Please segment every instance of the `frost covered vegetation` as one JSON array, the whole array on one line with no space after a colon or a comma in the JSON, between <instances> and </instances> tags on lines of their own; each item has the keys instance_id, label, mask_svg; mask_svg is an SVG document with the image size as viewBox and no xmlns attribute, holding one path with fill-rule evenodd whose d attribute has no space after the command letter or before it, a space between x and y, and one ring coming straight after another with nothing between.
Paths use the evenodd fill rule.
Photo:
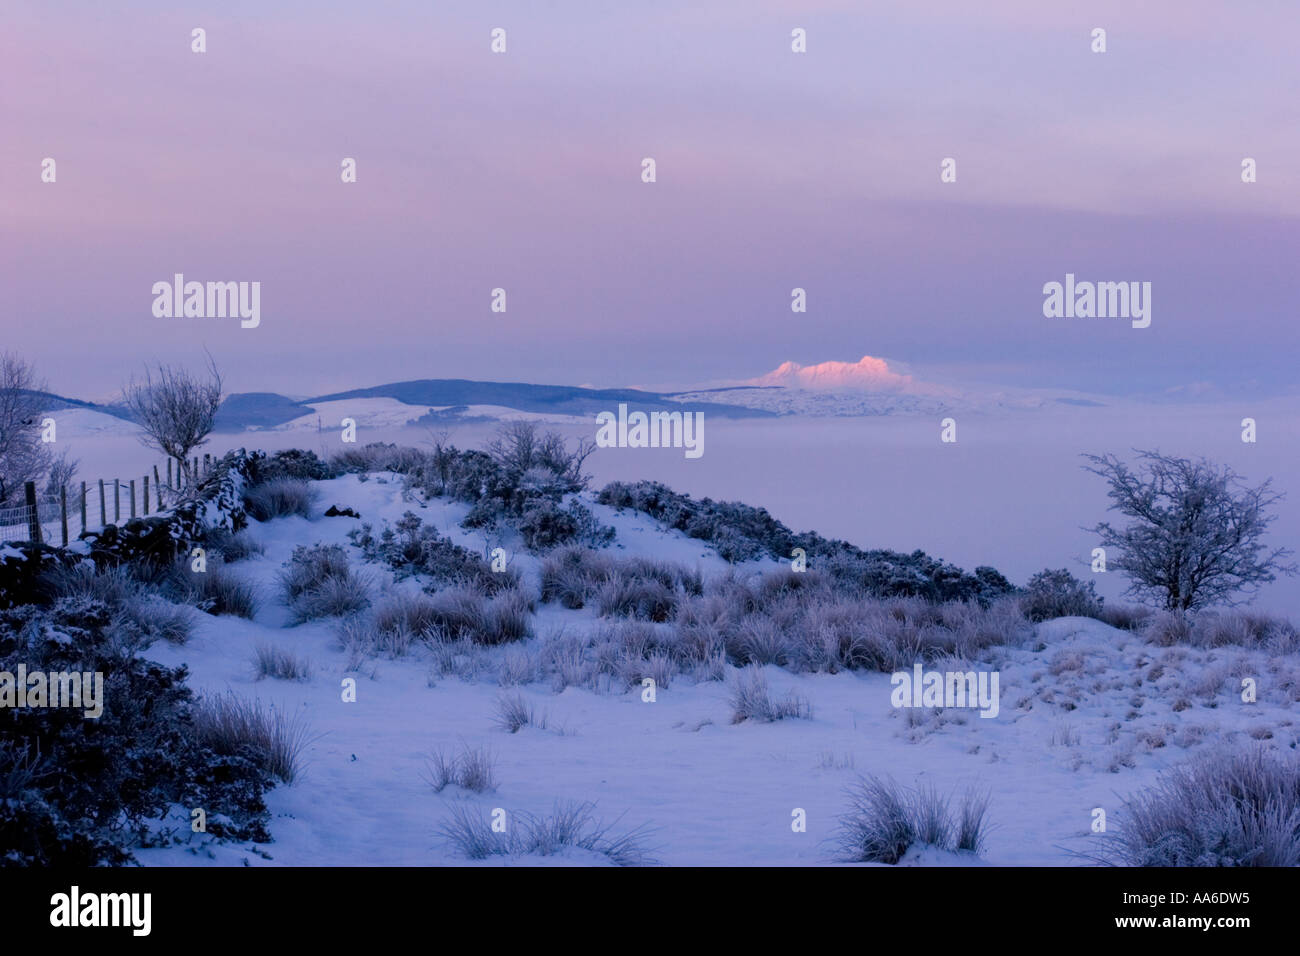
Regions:
<instances>
[{"instance_id":1,"label":"frost covered vegetation","mask_svg":"<svg viewBox=\"0 0 1300 956\"><path fill-rule=\"evenodd\" d=\"M83 595L60 596L47 606L29 605L0 612L0 671L15 672L21 664L33 672L103 672L103 715L91 722L78 709L27 707L0 710L0 860L9 865L88 865L129 863L134 849L169 844L179 828L155 825L172 806L203 806L210 816L212 837L266 842L269 818L263 796L280 767L274 736L252 735L233 727L219 743L206 732L202 711L185 685L186 669L164 667L124 648L115 633L121 618L105 601Z\"/></svg>"},{"instance_id":2,"label":"frost covered vegetation","mask_svg":"<svg viewBox=\"0 0 1300 956\"><path fill-rule=\"evenodd\" d=\"M818 569L846 587L856 588L876 597L920 597L933 601L977 601L984 604L1015 591L1005 577L991 567L977 567L973 574L917 551L907 554L884 550L865 551L843 541L826 539L813 532L795 533L762 509L735 502L715 502L707 498L696 501L657 482L611 483L601 490L596 500L612 507L633 509L647 514L671 528L711 544L724 559L734 563L765 557L788 562L800 548L811 566Z\"/></svg>"},{"instance_id":3,"label":"frost covered vegetation","mask_svg":"<svg viewBox=\"0 0 1300 956\"><path fill-rule=\"evenodd\" d=\"M977 855L986 840L988 798L972 791L964 793L957 806L931 786L909 790L888 779L868 775L849 791L850 810L841 818L836 838L841 860L896 864L914 847L926 846L949 852L963 851Z\"/></svg>"},{"instance_id":4,"label":"frost covered vegetation","mask_svg":"<svg viewBox=\"0 0 1300 956\"><path fill-rule=\"evenodd\" d=\"M1125 866L1234 867L1246 866L1291 867L1300 865L1300 761L1293 752L1280 756L1255 747L1245 752L1219 751L1196 758L1189 764L1171 769L1156 786L1126 800L1118 828L1104 837L1103 850L1095 857L1102 862Z\"/></svg>"},{"instance_id":5,"label":"frost covered vegetation","mask_svg":"<svg viewBox=\"0 0 1300 956\"><path fill-rule=\"evenodd\" d=\"M580 850L603 858L615 866L646 866L655 862L645 844L647 830L643 827L613 836L612 827L601 823L594 816L594 804L583 802L558 803L549 815L536 815L518 810L511 815L515 818L514 826L504 835L493 831L489 820L464 806L453 807L448 818L440 827L442 837L467 859L480 860L495 856L548 856Z\"/></svg>"}]
</instances>

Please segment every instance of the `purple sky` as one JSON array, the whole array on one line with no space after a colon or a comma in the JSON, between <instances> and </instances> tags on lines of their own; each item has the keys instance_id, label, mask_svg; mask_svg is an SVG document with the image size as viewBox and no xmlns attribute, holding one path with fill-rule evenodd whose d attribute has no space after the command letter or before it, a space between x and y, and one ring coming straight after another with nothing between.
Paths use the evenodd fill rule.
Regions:
<instances>
[{"instance_id":1,"label":"purple sky","mask_svg":"<svg viewBox=\"0 0 1300 956\"><path fill-rule=\"evenodd\" d=\"M102 399L148 360L198 361L208 347L234 389L310 393L426 376L580 384L681 384L756 376L789 359L805 363L879 355L907 363L918 376L1133 393L1198 382L1276 392L1294 382L1300 278L1300 58L1294 53L1300 5L1280 2L917 2L722 0L630 4L602 2L135 3L109 15L103 3L9 1L0 38L0 347L21 350L61 393ZM1069 272L1083 278L1153 282L1153 325L1138 331L1124 321L1044 319L1041 286ZM150 286L178 271L193 279L261 281L262 326L243 330L236 319L154 319ZM809 313L790 313L791 287L808 289ZM508 30L508 54L489 53L489 30ZM1109 53L1089 52L1091 28L1107 28ZM358 159L359 183L340 183L342 157ZM939 161L957 158L958 183L939 183ZM808 54L790 52L791 28L808 29ZM490 313L489 293L505 286L510 311ZM190 29L206 28L208 53L190 53ZM1244 156L1258 160L1259 183L1239 181ZM58 183L40 183L40 160L57 159ZM643 156L657 159L658 183L639 181Z\"/></svg>"}]
</instances>

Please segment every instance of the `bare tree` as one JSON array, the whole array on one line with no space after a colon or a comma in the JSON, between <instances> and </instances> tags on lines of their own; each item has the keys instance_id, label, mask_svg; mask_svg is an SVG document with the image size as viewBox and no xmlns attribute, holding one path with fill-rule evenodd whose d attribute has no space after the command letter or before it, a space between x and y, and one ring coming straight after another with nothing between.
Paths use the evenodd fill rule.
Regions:
<instances>
[{"instance_id":1,"label":"bare tree","mask_svg":"<svg viewBox=\"0 0 1300 956\"><path fill-rule=\"evenodd\" d=\"M1237 594L1252 594L1279 574L1295 574L1298 568L1285 560L1294 553L1286 548L1268 549L1261 540L1275 517L1267 512L1285 496L1272 490L1271 479L1252 489L1230 467L1164 455L1154 451L1138 451L1139 464L1132 468L1114 456L1084 455L1092 463L1084 469L1107 479L1112 510L1135 520L1121 531L1104 521L1089 530L1099 535L1103 546L1119 552L1108 564L1124 572L1132 579L1127 594L1174 611L1189 611L1216 604L1233 606L1244 602Z\"/></svg>"},{"instance_id":2,"label":"bare tree","mask_svg":"<svg viewBox=\"0 0 1300 956\"><path fill-rule=\"evenodd\" d=\"M429 437L423 443L431 449L430 462L437 480L437 489L439 494L445 493L458 452L451 442L451 430L445 427L435 430L431 428L426 429Z\"/></svg>"},{"instance_id":3,"label":"bare tree","mask_svg":"<svg viewBox=\"0 0 1300 956\"><path fill-rule=\"evenodd\" d=\"M32 366L15 353L3 352L0 356L0 502L20 498L23 483L35 480L47 471L51 455L40 437L40 415L43 403L39 394L45 387Z\"/></svg>"},{"instance_id":4,"label":"bare tree","mask_svg":"<svg viewBox=\"0 0 1300 956\"><path fill-rule=\"evenodd\" d=\"M146 368L144 381L140 384L134 380L123 390L123 402L143 431L141 443L180 461L183 474L191 477L190 453L205 442L213 427L222 398L222 380L214 363L209 356L208 375L206 380L181 368L159 364L152 370Z\"/></svg>"},{"instance_id":5,"label":"bare tree","mask_svg":"<svg viewBox=\"0 0 1300 956\"><path fill-rule=\"evenodd\" d=\"M570 450L564 437L553 430L540 435L535 422L518 420L502 425L497 434L485 447L488 454L506 471L517 478L536 468L551 473L564 490L577 491L586 486L589 478L581 473L584 462L594 450L596 444L586 439L579 440L576 450Z\"/></svg>"},{"instance_id":6,"label":"bare tree","mask_svg":"<svg viewBox=\"0 0 1300 956\"><path fill-rule=\"evenodd\" d=\"M73 480L78 470L80 462L70 456L68 450L64 449L56 456L50 456L44 495L46 500L52 503L59 503L62 492L72 496Z\"/></svg>"}]
</instances>

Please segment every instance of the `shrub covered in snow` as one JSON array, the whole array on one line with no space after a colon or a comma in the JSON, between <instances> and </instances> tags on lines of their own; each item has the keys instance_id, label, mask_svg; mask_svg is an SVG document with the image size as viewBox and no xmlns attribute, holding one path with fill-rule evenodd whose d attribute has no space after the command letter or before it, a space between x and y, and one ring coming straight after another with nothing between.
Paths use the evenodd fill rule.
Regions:
<instances>
[{"instance_id":1,"label":"shrub covered in snow","mask_svg":"<svg viewBox=\"0 0 1300 956\"><path fill-rule=\"evenodd\" d=\"M1257 747L1247 751L1218 751L1166 772L1158 784L1127 800L1118 827L1103 836L1103 850L1095 856L1103 862L1128 866L1263 866L1292 867L1300 865L1300 761L1294 753L1279 754Z\"/></svg>"},{"instance_id":2,"label":"shrub covered in snow","mask_svg":"<svg viewBox=\"0 0 1300 956\"><path fill-rule=\"evenodd\" d=\"M702 596L684 599L671 622L683 653L702 661L722 654L736 666L774 663L795 671L875 670L889 672L909 668L918 660L931 661L943 655L971 657L987 647L1020 644L1032 632L1014 599L1001 600L984 607L976 602L936 604L916 597L881 599L844 593L828 576L809 571L747 581L732 577L713 582Z\"/></svg>"},{"instance_id":3,"label":"shrub covered in snow","mask_svg":"<svg viewBox=\"0 0 1300 956\"><path fill-rule=\"evenodd\" d=\"M1021 600L1021 606L1025 615L1030 621L1037 622L1068 616L1101 617L1103 600L1097 596L1094 583L1090 581L1085 584L1077 579L1065 568L1056 570L1046 569L1031 576Z\"/></svg>"},{"instance_id":4,"label":"shrub covered in snow","mask_svg":"<svg viewBox=\"0 0 1300 956\"><path fill-rule=\"evenodd\" d=\"M574 498L565 504L564 497L584 489L587 480L581 467L590 449L583 445L571 450L556 432L540 433L532 422L513 422L504 426L485 451L461 450L438 440L431 451L387 445L369 445L338 454L332 463L342 471L392 470L403 474L408 488L430 496L445 496L471 505L462 526L475 529L514 529L529 550L545 550L574 541L599 548L613 539L613 529L601 525L587 507Z\"/></svg>"},{"instance_id":5,"label":"shrub covered in snow","mask_svg":"<svg viewBox=\"0 0 1300 956\"><path fill-rule=\"evenodd\" d=\"M973 791L966 791L955 811L950 800L930 786L907 791L891 780L869 774L849 790L850 809L840 820L835 839L840 851L840 858L846 861L897 864L913 845L928 845L947 851L964 851L979 854L989 830L986 820L988 798Z\"/></svg>"},{"instance_id":6,"label":"shrub covered in snow","mask_svg":"<svg viewBox=\"0 0 1300 956\"><path fill-rule=\"evenodd\" d=\"M790 561L796 548L803 550L810 568L825 571L838 586L877 597L918 596L935 602L972 600L986 604L1015 590L1002 574L989 567L978 567L972 575L919 551L906 554L884 550L864 551L844 541L826 539L815 533L795 533L763 509L736 502L716 502L706 497L697 501L658 482L615 482L606 485L596 498L601 504L640 511L694 538L709 541L723 558L732 563L764 557Z\"/></svg>"},{"instance_id":7,"label":"shrub covered in snow","mask_svg":"<svg viewBox=\"0 0 1300 956\"><path fill-rule=\"evenodd\" d=\"M1293 654L1300 651L1300 633L1289 620L1260 613L1234 609L1217 611L1188 612L1182 611L1156 611L1143 618L1138 629L1145 639L1158 646L1187 645L1206 648L1233 646L1262 649L1278 655Z\"/></svg>"},{"instance_id":8,"label":"shrub covered in snow","mask_svg":"<svg viewBox=\"0 0 1300 956\"><path fill-rule=\"evenodd\" d=\"M427 781L436 793L440 793L449 786L454 786L477 793L484 793L496 789L494 761L491 753L485 748L465 745L454 755L437 749L426 762Z\"/></svg>"},{"instance_id":9,"label":"shrub covered in snow","mask_svg":"<svg viewBox=\"0 0 1300 956\"><path fill-rule=\"evenodd\" d=\"M478 812L462 805L452 807L449 817L440 827L440 833L449 844L468 859L481 860L492 856L553 855L567 850L578 849L601 855L617 866L642 866L655 864L644 842L648 831L644 826L614 837L610 828L594 818L594 805L590 803L558 803L550 815L538 816L522 811L511 811L512 826L504 833L494 832L489 819Z\"/></svg>"},{"instance_id":10,"label":"shrub covered in snow","mask_svg":"<svg viewBox=\"0 0 1300 956\"><path fill-rule=\"evenodd\" d=\"M369 561L382 562L390 567L398 580L419 574L428 577L436 585L469 587L489 595L519 586L519 574L511 569L494 573L491 565L484 557L456 544L426 524L414 512L408 511L391 527L385 526L377 537L371 524L364 524L348 533L349 537Z\"/></svg>"},{"instance_id":11,"label":"shrub covered in snow","mask_svg":"<svg viewBox=\"0 0 1300 956\"><path fill-rule=\"evenodd\" d=\"M178 602L189 604L214 616L232 615L251 620L255 615L259 605L258 589L238 573L226 567L218 554L207 558L204 570L196 572L190 559L182 557L172 566L170 575L162 580L164 593Z\"/></svg>"},{"instance_id":12,"label":"shrub covered in snow","mask_svg":"<svg viewBox=\"0 0 1300 956\"><path fill-rule=\"evenodd\" d=\"M369 587L366 581L352 571L345 551L341 546L319 544L308 547L297 546L280 577L286 601L298 623L319 618L349 615L363 610L370 605Z\"/></svg>"},{"instance_id":13,"label":"shrub covered in snow","mask_svg":"<svg viewBox=\"0 0 1300 956\"><path fill-rule=\"evenodd\" d=\"M178 596L163 589L146 586L157 573L145 568L143 581L130 566L120 565L97 568L89 561L71 567L57 566L48 571L42 583L42 590L53 599L93 600L102 601L111 613L109 633L115 646L124 650L141 651L159 639L174 644L184 644L193 632L194 618L192 608L171 603Z\"/></svg>"},{"instance_id":14,"label":"shrub covered in snow","mask_svg":"<svg viewBox=\"0 0 1300 956\"><path fill-rule=\"evenodd\" d=\"M251 761L263 771L287 783L292 783L300 769L300 753L310 740L305 723L300 714L291 716L273 706L264 706L258 701L241 698L231 692L225 695L202 696L198 699L194 712L195 735L200 744L216 754L227 757L240 756Z\"/></svg>"},{"instance_id":15,"label":"shrub covered in snow","mask_svg":"<svg viewBox=\"0 0 1300 956\"><path fill-rule=\"evenodd\" d=\"M244 502L247 513L257 521L267 521L274 518L296 516L310 518L319 494L309 481L295 478L276 478L247 488L244 493Z\"/></svg>"},{"instance_id":16,"label":"shrub covered in snow","mask_svg":"<svg viewBox=\"0 0 1300 956\"><path fill-rule=\"evenodd\" d=\"M646 620L665 621L670 618L683 598L703 593L703 579L698 570L693 571L672 563L637 557L619 558L581 547L572 546L555 551L543 561L541 573L543 602L555 601L570 609L579 609L594 601L602 616L632 617Z\"/></svg>"},{"instance_id":17,"label":"shrub covered in snow","mask_svg":"<svg viewBox=\"0 0 1300 956\"><path fill-rule=\"evenodd\" d=\"M336 469L309 450L291 449L269 454L257 451L248 454L247 470L249 483L254 485L287 479L310 481L328 480L337 476Z\"/></svg>"},{"instance_id":18,"label":"shrub covered in snow","mask_svg":"<svg viewBox=\"0 0 1300 956\"><path fill-rule=\"evenodd\" d=\"M811 705L797 694L792 692L778 700L772 697L764 675L759 667L755 666L738 671L731 691L732 723L740 723L747 720L770 722L791 718L809 719L812 715Z\"/></svg>"},{"instance_id":19,"label":"shrub covered in snow","mask_svg":"<svg viewBox=\"0 0 1300 956\"><path fill-rule=\"evenodd\" d=\"M11 865L84 866L130 862L133 848L170 841L150 821L161 819L170 808L202 806L208 811L208 834L221 839L269 841L263 794L270 780L246 751L213 752L199 736L184 668L169 668L118 649L111 635L114 612L104 600L84 595L56 599L50 607L27 606L0 612L0 671L16 672L21 662L29 671L102 673L102 715L88 720L83 709L60 707L0 707L0 860Z\"/></svg>"}]
</instances>

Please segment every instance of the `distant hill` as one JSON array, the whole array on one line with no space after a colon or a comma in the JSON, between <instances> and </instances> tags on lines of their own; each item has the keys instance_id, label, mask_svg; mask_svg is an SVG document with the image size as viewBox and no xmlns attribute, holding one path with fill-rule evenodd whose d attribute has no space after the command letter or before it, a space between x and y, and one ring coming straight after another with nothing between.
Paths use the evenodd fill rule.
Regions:
<instances>
[{"instance_id":1,"label":"distant hill","mask_svg":"<svg viewBox=\"0 0 1300 956\"><path fill-rule=\"evenodd\" d=\"M47 411L56 411L67 408L80 408L94 411L128 421L133 421L132 415L123 407L118 405L100 404L67 397L43 391L22 389L21 393L36 396L42 400L42 410Z\"/></svg>"},{"instance_id":2,"label":"distant hill","mask_svg":"<svg viewBox=\"0 0 1300 956\"><path fill-rule=\"evenodd\" d=\"M214 431L223 433L243 431L249 428L265 428L277 426L311 413L312 409L305 404L276 393L255 392L231 394L224 399L217 415Z\"/></svg>"},{"instance_id":3,"label":"distant hill","mask_svg":"<svg viewBox=\"0 0 1300 956\"><path fill-rule=\"evenodd\" d=\"M686 403L674 400L667 394L631 389L602 389L510 383L479 382L467 380L415 380L329 394L305 400L304 404L362 398L390 398L414 406L450 406L495 405L532 413L592 416L601 411L617 411L618 403L626 403L642 410L682 410L687 404L691 410L726 418L759 417L775 417L772 411L720 403L695 401Z\"/></svg>"}]
</instances>

